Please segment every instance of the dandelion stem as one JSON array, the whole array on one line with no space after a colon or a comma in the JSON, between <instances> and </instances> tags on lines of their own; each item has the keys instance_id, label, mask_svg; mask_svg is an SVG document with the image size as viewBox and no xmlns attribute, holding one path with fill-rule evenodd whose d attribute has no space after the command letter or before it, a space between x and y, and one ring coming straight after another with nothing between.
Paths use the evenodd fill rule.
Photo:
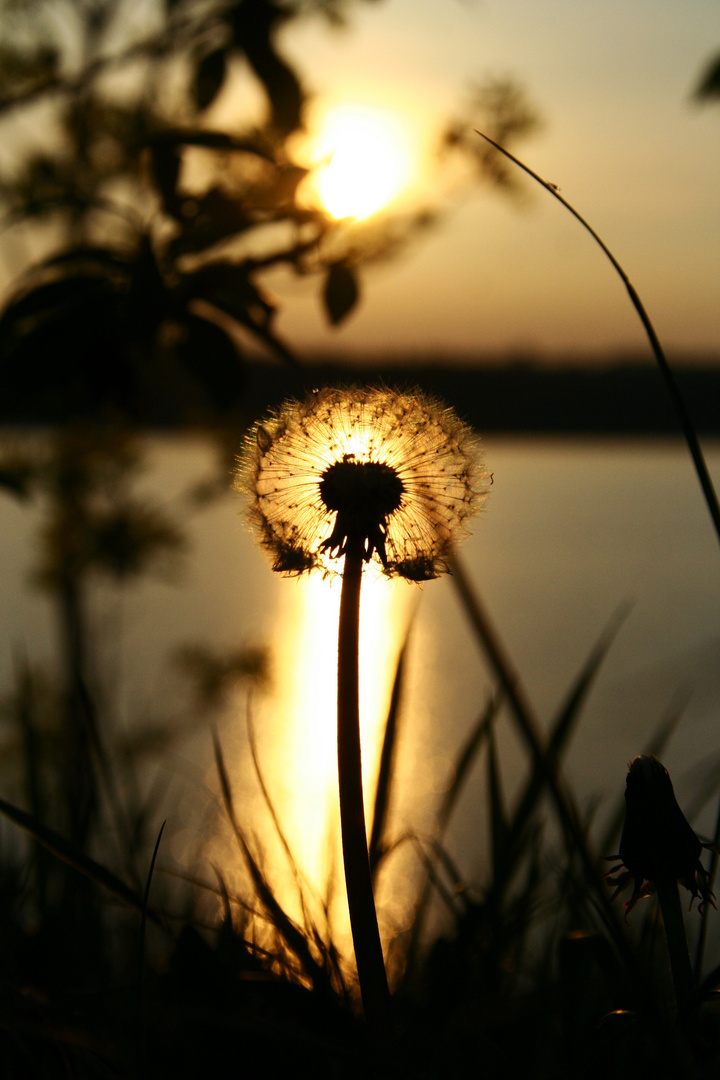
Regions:
<instances>
[{"instance_id":1,"label":"dandelion stem","mask_svg":"<svg viewBox=\"0 0 720 1080\"><path fill-rule=\"evenodd\" d=\"M662 915L670 962L675 994L676 1005L680 1019L687 1020L693 1011L695 1000L695 986L678 886L676 881L657 881L657 891Z\"/></svg>"},{"instance_id":2,"label":"dandelion stem","mask_svg":"<svg viewBox=\"0 0 720 1080\"><path fill-rule=\"evenodd\" d=\"M390 1035L390 1000L374 901L368 853L363 800L359 719L359 667L358 658L360 597L362 570L362 545L349 543L345 559L340 608L338 648L338 768L342 847L352 935L365 1017L370 1035L384 1042Z\"/></svg>"}]
</instances>

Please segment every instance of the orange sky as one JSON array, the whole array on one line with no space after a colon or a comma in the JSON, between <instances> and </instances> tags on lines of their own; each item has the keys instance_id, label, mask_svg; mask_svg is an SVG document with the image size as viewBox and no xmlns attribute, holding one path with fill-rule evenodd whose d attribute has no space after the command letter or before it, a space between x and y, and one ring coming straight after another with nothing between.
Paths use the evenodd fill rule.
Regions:
<instances>
[{"instance_id":1,"label":"orange sky","mask_svg":"<svg viewBox=\"0 0 720 1080\"><path fill-rule=\"evenodd\" d=\"M391 107L409 127L418 145L427 149L443 120L454 113L471 83L510 74L522 83L545 120L541 131L517 146L517 152L542 176L555 183L605 240L632 279L669 354L720 352L720 105L697 106L690 96L708 60L720 50L720 8L715 0L573 0L453 2L449 0L389 0L382 4L349 5L349 29L337 33L315 20L291 27L282 42L319 98ZM278 327L307 357L317 351L382 355L408 351L534 353L554 360L568 354L609 355L619 350L645 351L645 337L619 279L591 240L554 199L528 182L528 200L520 206L486 189L456 202L443 226L425 236L400 260L365 270L363 304L338 330L326 327L318 299L318 283L280 276L272 281L283 307ZM432 185L421 196L432 202L441 189Z\"/></svg>"},{"instance_id":2,"label":"orange sky","mask_svg":"<svg viewBox=\"0 0 720 1080\"><path fill-rule=\"evenodd\" d=\"M589 236L549 194L522 177L526 198L515 202L486 187L453 191L436 167L434 153L442 126L462 108L472 84L509 76L521 83L543 120L542 128L513 148L540 175L554 183L602 237L629 274L670 357L692 354L720 359L720 101L700 106L691 94L709 60L720 51L720 5L714 0L386 0L377 3L348 3L348 28L335 31L318 17L290 20L279 43L314 97L307 116L311 138L327 108L344 104L386 110L416 151L410 205L444 210L444 218L394 260L362 269L362 303L338 329L329 327L323 313L320 281L277 271L267 282L279 300L278 332L306 360L318 354L384 358L401 354L528 355L554 360L580 355L599 357L648 351L643 331L618 277ZM240 127L264 108L256 84L240 71L236 83L224 92L207 123ZM0 274L6 274L15 250L5 248Z\"/></svg>"}]
</instances>

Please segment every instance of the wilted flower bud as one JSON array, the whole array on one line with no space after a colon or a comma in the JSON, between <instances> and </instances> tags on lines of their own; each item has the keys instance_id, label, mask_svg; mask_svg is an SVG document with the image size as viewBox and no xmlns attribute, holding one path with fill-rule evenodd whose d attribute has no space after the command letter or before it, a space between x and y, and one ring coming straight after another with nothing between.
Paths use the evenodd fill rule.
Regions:
<instances>
[{"instance_id":1,"label":"wilted flower bud","mask_svg":"<svg viewBox=\"0 0 720 1080\"><path fill-rule=\"evenodd\" d=\"M714 904L710 878L699 861L703 846L685 818L676 800L670 776L662 764L652 755L639 755L630 763L625 792L626 814L618 856L610 857L622 861L607 874L607 880L616 887L612 900L633 879L634 885L632 896L625 904L627 916L639 899L652 894L659 883L678 882L690 891L693 899L700 896L699 911L708 900Z\"/></svg>"}]
</instances>

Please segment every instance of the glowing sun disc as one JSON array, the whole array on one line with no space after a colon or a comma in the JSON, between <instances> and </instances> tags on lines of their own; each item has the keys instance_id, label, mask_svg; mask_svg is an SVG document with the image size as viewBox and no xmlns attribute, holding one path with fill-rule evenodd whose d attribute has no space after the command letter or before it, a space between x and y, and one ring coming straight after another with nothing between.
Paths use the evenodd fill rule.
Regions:
<instances>
[{"instance_id":1,"label":"glowing sun disc","mask_svg":"<svg viewBox=\"0 0 720 1080\"><path fill-rule=\"evenodd\" d=\"M408 181L410 172L410 157L405 133L401 125L388 114L378 110L345 107L326 117L316 151L316 158L325 161L317 173L317 191L323 205L334 218L364 218L385 206L397 196Z\"/></svg>"}]
</instances>

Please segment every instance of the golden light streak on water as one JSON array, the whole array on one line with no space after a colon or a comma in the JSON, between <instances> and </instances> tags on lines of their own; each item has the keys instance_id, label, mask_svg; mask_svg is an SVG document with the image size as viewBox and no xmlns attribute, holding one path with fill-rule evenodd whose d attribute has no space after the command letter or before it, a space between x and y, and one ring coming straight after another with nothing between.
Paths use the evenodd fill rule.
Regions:
<instances>
[{"instance_id":1,"label":"golden light streak on water","mask_svg":"<svg viewBox=\"0 0 720 1080\"><path fill-rule=\"evenodd\" d=\"M320 895L325 895L330 874L342 876L338 816L336 708L337 676L337 637L341 580L329 582L316 575L288 583L288 609L275 647L277 680L272 716L266 716L263 726L263 768L293 856L304 877ZM366 819L370 830L381 745L397 661L407 619L408 599L417 591L406 583L390 582L369 569L364 572L361 596L360 654L360 708ZM278 887L288 903L298 893L284 857L274 859L273 875L284 875L284 883ZM344 923L344 888L339 881L333 922L339 927Z\"/></svg>"}]
</instances>

